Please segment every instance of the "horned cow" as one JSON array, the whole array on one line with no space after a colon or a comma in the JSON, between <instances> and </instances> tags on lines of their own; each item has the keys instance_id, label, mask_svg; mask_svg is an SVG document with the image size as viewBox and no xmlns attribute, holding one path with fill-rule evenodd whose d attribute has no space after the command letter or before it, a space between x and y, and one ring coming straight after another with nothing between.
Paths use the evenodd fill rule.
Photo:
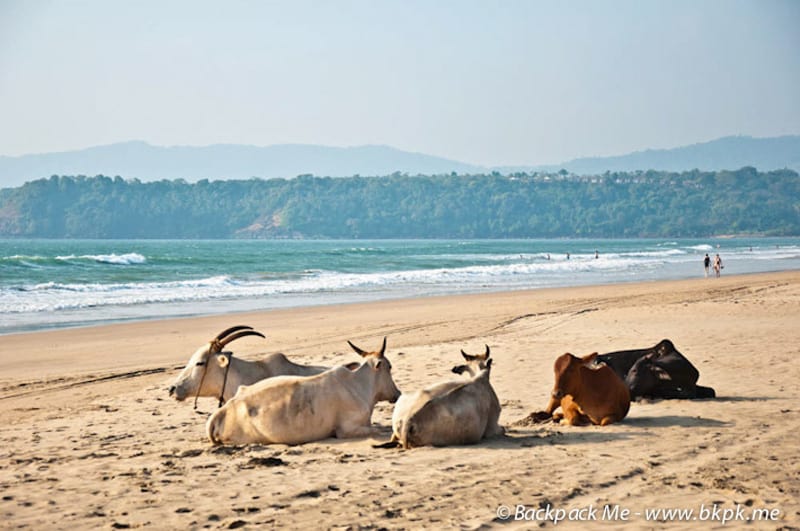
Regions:
<instances>
[{"instance_id":1,"label":"horned cow","mask_svg":"<svg viewBox=\"0 0 800 531\"><path fill-rule=\"evenodd\" d=\"M393 432L392 439L379 447L391 447L400 446L407 448L422 446L440 446L477 443L484 438L503 434L504 430L498 423L501 407L496 394L489 381L491 365L490 350L487 345L485 354L473 356L461 351L467 363L453 368L453 372L460 374L467 372L471 376L469 380L442 382L413 393L401 395L395 407L392 418Z\"/></svg>"},{"instance_id":2,"label":"horned cow","mask_svg":"<svg viewBox=\"0 0 800 531\"><path fill-rule=\"evenodd\" d=\"M275 376L282 375L308 376L318 374L329 368L321 366L307 366L294 363L281 353L270 354L262 360L250 361L235 357L232 352L222 351L228 344L237 339L248 336L266 337L261 333L256 331L251 327L242 325L229 328L221 332L207 344L197 349L169 389L169 395L181 402L190 396L195 396L195 407L197 397L218 397L221 404L230 399L241 385L250 385L258 381Z\"/></svg>"},{"instance_id":3,"label":"horned cow","mask_svg":"<svg viewBox=\"0 0 800 531\"><path fill-rule=\"evenodd\" d=\"M391 376L391 364L385 356L386 342L385 337L380 351L367 352L349 343L365 360L356 370L340 366L315 376L280 376L263 380L252 385L240 387L235 396L208 418L206 426L207 436L215 444L281 443L286 444L300 444L330 437L346 438L375 435L377 431L371 424L372 411L377 402L383 400L395 402L400 394Z\"/></svg>"}]
</instances>

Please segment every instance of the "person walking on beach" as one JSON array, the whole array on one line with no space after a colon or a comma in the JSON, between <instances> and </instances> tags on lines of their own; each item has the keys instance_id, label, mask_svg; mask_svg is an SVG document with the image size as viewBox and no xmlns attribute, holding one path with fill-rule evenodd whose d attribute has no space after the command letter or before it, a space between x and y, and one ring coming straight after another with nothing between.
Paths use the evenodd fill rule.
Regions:
<instances>
[{"instance_id":1,"label":"person walking on beach","mask_svg":"<svg viewBox=\"0 0 800 531\"><path fill-rule=\"evenodd\" d=\"M705 277L708 278L710 263L710 258L707 252L703 260L705 273Z\"/></svg>"},{"instance_id":2,"label":"person walking on beach","mask_svg":"<svg viewBox=\"0 0 800 531\"><path fill-rule=\"evenodd\" d=\"M721 269L723 268L721 259L718 253L715 257L714 259L713 268L715 272L716 277L719 278Z\"/></svg>"}]
</instances>

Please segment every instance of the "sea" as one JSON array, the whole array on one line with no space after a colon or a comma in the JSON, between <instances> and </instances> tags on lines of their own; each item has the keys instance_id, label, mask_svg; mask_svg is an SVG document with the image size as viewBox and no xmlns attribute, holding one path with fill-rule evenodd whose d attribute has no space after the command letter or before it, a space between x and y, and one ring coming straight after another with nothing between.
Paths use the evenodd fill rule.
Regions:
<instances>
[{"instance_id":1,"label":"sea","mask_svg":"<svg viewBox=\"0 0 800 531\"><path fill-rule=\"evenodd\" d=\"M721 254L725 275L800 269L800 238L733 238L691 239L372 240L0 240L0 334L120 322L416 297L586 285L610 285L619 283L704 277L703 256Z\"/></svg>"}]
</instances>

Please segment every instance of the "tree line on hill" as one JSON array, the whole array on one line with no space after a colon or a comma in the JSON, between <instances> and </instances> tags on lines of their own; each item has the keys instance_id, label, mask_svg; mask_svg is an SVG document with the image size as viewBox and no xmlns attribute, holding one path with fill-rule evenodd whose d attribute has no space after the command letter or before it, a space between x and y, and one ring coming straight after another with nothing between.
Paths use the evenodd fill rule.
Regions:
<instances>
[{"instance_id":1,"label":"tree line on hill","mask_svg":"<svg viewBox=\"0 0 800 531\"><path fill-rule=\"evenodd\" d=\"M736 171L620 172L580 178L563 172L548 174L406 176L398 174L382 177L329 178L305 175L292 179L213 181L204 180L191 184L181 180L146 182L115 177L55 176L26 183L21 187L0 190L0 237L60 238L534 238L589 237L701 237L725 234L800 235L800 176L790 169L762 172L747 166Z\"/></svg>"}]
</instances>

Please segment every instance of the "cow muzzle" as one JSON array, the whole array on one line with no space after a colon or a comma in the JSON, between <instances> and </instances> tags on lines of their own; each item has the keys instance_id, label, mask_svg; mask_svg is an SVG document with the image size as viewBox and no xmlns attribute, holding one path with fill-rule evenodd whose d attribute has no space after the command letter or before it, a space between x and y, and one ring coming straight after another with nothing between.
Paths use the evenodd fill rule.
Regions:
<instances>
[{"instance_id":1,"label":"cow muzzle","mask_svg":"<svg viewBox=\"0 0 800 531\"><path fill-rule=\"evenodd\" d=\"M178 401L183 401L186 397L186 393L182 389L175 385L171 385L168 390L169 396L173 398Z\"/></svg>"},{"instance_id":2,"label":"cow muzzle","mask_svg":"<svg viewBox=\"0 0 800 531\"><path fill-rule=\"evenodd\" d=\"M551 392L551 396L556 399L561 399L565 396L563 392L559 389L556 389Z\"/></svg>"}]
</instances>

